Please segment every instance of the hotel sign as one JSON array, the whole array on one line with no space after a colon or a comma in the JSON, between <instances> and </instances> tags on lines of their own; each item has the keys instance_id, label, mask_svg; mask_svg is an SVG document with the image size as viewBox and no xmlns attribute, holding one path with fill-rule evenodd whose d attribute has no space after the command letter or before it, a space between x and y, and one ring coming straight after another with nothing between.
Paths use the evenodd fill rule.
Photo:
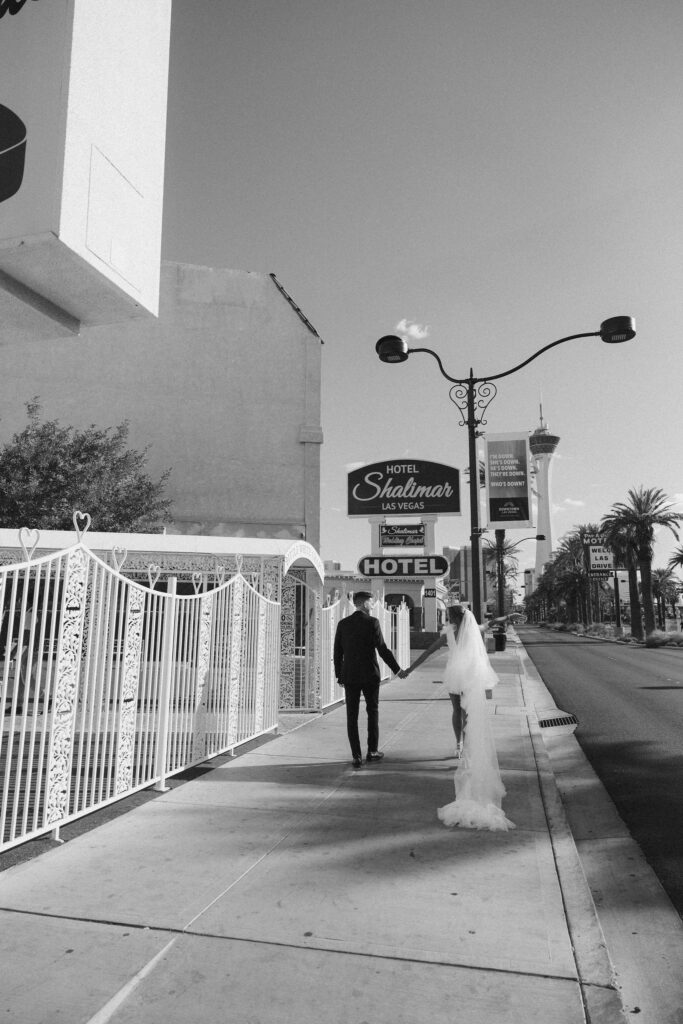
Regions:
<instances>
[{"instance_id":1,"label":"hotel sign","mask_svg":"<svg viewBox=\"0 0 683 1024\"><path fill-rule=\"evenodd\" d=\"M584 541L584 548L587 570L591 578L610 578L614 572L614 556L612 551L602 543L602 538L595 536L587 536Z\"/></svg>"},{"instance_id":2,"label":"hotel sign","mask_svg":"<svg viewBox=\"0 0 683 1024\"><path fill-rule=\"evenodd\" d=\"M441 577L449 571L449 564L446 558L438 555L418 556L393 556L369 555L361 558L358 564L358 570L361 575L368 577Z\"/></svg>"},{"instance_id":3,"label":"hotel sign","mask_svg":"<svg viewBox=\"0 0 683 1024\"><path fill-rule=\"evenodd\" d=\"M348 516L368 517L378 515L461 515L459 472L456 468L424 460L401 461L397 460L367 465L348 474Z\"/></svg>"}]
</instances>

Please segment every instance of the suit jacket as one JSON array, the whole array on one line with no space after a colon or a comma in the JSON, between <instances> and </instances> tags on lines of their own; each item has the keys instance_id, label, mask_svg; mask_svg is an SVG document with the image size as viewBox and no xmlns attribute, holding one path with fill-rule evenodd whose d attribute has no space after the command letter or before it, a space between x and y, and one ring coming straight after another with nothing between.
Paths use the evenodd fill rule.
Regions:
<instances>
[{"instance_id":1,"label":"suit jacket","mask_svg":"<svg viewBox=\"0 0 683 1024\"><path fill-rule=\"evenodd\" d=\"M341 620L338 624L335 636L333 657L336 677L343 686L360 686L364 684L380 681L380 672L377 653L395 674L402 671L384 640L378 619L368 614L363 609L358 609L351 615Z\"/></svg>"}]
</instances>

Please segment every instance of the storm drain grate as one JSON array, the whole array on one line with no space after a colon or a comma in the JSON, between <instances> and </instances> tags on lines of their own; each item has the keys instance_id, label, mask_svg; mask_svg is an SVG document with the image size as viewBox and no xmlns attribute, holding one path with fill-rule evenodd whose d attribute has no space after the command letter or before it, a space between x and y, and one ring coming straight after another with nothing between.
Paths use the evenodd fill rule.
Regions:
<instances>
[{"instance_id":1,"label":"storm drain grate","mask_svg":"<svg viewBox=\"0 0 683 1024\"><path fill-rule=\"evenodd\" d=\"M562 726L578 725L578 720L574 715L566 713L559 717L543 719L539 719L538 723L540 728L548 728Z\"/></svg>"}]
</instances>

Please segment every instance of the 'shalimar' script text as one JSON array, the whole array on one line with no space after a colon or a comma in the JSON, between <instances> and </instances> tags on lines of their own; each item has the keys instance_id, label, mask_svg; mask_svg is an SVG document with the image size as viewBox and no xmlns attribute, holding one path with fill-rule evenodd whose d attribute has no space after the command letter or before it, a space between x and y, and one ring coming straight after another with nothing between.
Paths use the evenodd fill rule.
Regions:
<instances>
[{"instance_id":1,"label":"'shalimar' script text","mask_svg":"<svg viewBox=\"0 0 683 1024\"><path fill-rule=\"evenodd\" d=\"M385 472L375 471L367 473L361 482L355 485L351 493L355 500L362 502L381 500L382 511L395 513L424 511L425 506L423 499L438 498L446 498L453 495L453 489L447 481L441 484L421 485L415 481L415 476L419 476L419 471L414 464L387 464ZM405 482L398 484L394 482L394 475L410 474Z\"/></svg>"},{"instance_id":2,"label":"'shalimar' script text","mask_svg":"<svg viewBox=\"0 0 683 1024\"><path fill-rule=\"evenodd\" d=\"M13 16L19 13L19 12L27 1L28 0L0 0L0 19L6 14ZM33 0L33 2L37 2L37 0Z\"/></svg>"}]
</instances>

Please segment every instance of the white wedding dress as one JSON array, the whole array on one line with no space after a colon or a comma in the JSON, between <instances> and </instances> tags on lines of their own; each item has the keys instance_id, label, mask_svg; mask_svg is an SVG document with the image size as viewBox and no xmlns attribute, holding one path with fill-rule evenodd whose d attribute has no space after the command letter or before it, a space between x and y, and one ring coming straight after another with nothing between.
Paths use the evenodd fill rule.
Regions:
<instances>
[{"instance_id":1,"label":"white wedding dress","mask_svg":"<svg viewBox=\"0 0 683 1024\"><path fill-rule=\"evenodd\" d=\"M448 827L457 826L474 829L505 830L516 828L502 810L502 800L506 792L500 774L497 756L486 704L486 691L497 685L498 679L489 661L479 627L472 613L468 609L455 637L452 625L446 627L449 654L444 680L450 692L461 694L461 706L467 715L464 733L463 756L455 773L455 800L437 810L438 818Z\"/></svg>"}]
</instances>

